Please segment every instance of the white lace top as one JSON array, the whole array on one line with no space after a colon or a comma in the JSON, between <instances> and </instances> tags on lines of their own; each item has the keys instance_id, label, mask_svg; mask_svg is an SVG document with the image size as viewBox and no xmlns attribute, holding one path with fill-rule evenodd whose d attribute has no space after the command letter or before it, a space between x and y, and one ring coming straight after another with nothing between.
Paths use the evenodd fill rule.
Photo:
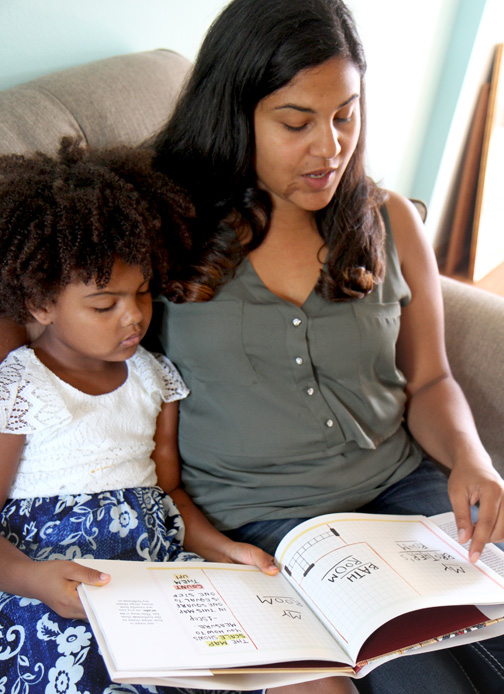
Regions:
<instances>
[{"instance_id":1,"label":"white lace top","mask_svg":"<svg viewBox=\"0 0 504 694\"><path fill-rule=\"evenodd\" d=\"M125 382L113 392L101 395L85 394L61 380L38 360L31 348L24 346L10 353L0 365L0 433L26 434L26 442L16 476L9 494L10 499L64 494L91 493L121 488L156 485L155 465L151 458L156 419L163 403L184 398L190 393L177 370L165 356L155 356L140 347L132 358L127 361L128 376Z\"/></svg>"}]
</instances>

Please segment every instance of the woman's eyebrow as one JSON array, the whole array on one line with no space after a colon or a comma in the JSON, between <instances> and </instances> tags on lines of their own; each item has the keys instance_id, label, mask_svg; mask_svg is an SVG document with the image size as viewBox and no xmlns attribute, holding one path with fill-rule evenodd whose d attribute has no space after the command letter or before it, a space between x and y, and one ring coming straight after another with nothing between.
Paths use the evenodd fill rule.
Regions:
<instances>
[{"instance_id":1,"label":"woman's eyebrow","mask_svg":"<svg viewBox=\"0 0 504 694\"><path fill-rule=\"evenodd\" d=\"M275 107L274 110L292 109L302 113L315 113L315 110L308 107L304 107L294 103L288 103ZM360 97L361 94L355 93L344 102L337 107L337 109L343 108L351 103Z\"/></svg>"}]
</instances>

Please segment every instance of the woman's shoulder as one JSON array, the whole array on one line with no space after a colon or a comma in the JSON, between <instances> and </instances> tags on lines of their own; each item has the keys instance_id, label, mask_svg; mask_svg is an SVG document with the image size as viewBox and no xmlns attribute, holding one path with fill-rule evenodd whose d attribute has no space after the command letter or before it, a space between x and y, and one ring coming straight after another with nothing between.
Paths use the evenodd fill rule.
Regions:
<instances>
[{"instance_id":1,"label":"woman's shoulder","mask_svg":"<svg viewBox=\"0 0 504 694\"><path fill-rule=\"evenodd\" d=\"M391 226L400 226L409 223L416 223L423 224L420 215L415 205L410 199L399 193L389 190L384 190L385 200L385 204L390 220Z\"/></svg>"},{"instance_id":2,"label":"woman's shoulder","mask_svg":"<svg viewBox=\"0 0 504 694\"><path fill-rule=\"evenodd\" d=\"M400 194L392 191L386 191L386 199L385 206L389 221L390 231L394 240L401 265L411 256L423 249L428 243L424 230L423 222L417 209L411 200Z\"/></svg>"},{"instance_id":3,"label":"woman's shoulder","mask_svg":"<svg viewBox=\"0 0 504 694\"><path fill-rule=\"evenodd\" d=\"M439 273L433 245L427 235L420 215L413 203L403 196L396 193L390 193L386 204L390 220L390 225L397 251L401 271L411 291L413 297L429 295L432 302L440 303Z\"/></svg>"}]
</instances>

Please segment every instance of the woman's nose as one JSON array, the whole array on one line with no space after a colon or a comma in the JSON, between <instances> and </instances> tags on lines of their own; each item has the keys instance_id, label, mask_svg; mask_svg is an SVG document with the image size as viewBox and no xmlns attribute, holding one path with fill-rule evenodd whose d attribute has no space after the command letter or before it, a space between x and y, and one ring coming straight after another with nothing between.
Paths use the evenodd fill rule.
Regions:
<instances>
[{"instance_id":1,"label":"woman's nose","mask_svg":"<svg viewBox=\"0 0 504 694\"><path fill-rule=\"evenodd\" d=\"M339 133L332 123L331 125L322 126L318 129L313 140L311 150L311 155L327 159L332 159L336 157L341 150L341 145L339 139Z\"/></svg>"}]
</instances>

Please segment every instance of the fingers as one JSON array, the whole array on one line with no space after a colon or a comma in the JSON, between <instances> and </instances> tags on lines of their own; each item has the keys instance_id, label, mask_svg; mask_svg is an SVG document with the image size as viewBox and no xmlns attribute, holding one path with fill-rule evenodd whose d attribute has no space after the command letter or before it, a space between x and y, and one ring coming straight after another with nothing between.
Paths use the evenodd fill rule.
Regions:
<instances>
[{"instance_id":1,"label":"fingers","mask_svg":"<svg viewBox=\"0 0 504 694\"><path fill-rule=\"evenodd\" d=\"M459 476L456 472L452 472L449 479L448 485L448 489L457 528L458 540L462 545L469 541L473 535L474 527L471 512L471 501L468 496L464 478Z\"/></svg>"},{"instance_id":2,"label":"fingers","mask_svg":"<svg viewBox=\"0 0 504 694\"><path fill-rule=\"evenodd\" d=\"M273 575L278 574L279 570L274 561L273 557L261 550L257 550L257 548L253 548L260 553L259 555L254 563L265 573L269 575Z\"/></svg>"},{"instance_id":3,"label":"fingers","mask_svg":"<svg viewBox=\"0 0 504 694\"><path fill-rule=\"evenodd\" d=\"M458 541L462 544L464 544L470 540L473 534L474 528L470 511L470 506L465 500L461 503L452 500L452 505L455 517L455 520L457 528Z\"/></svg>"},{"instance_id":4,"label":"fingers","mask_svg":"<svg viewBox=\"0 0 504 694\"><path fill-rule=\"evenodd\" d=\"M33 588L29 590L29 595L38 599L63 617L73 619L85 619L86 615L77 592L77 588L84 578L88 578L85 568L73 562L65 560L49 560L36 563L32 572Z\"/></svg>"},{"instance_id":5,"label":"fingers","mask_svg":"<svg viewBox=\"0 0 504 694\"><path fill-rule=\"evenodd\" d=\"M465 473L459 474L452 472L449 482L449 491L458 531L458 540L463 544L471 540L469 551L469 559L472 563L476 563L480 557L486 543L502 541L504 534L504 486L500 477L492 470L493 474L476 474L472 471L472 476L466 469ZM474 526L471 516L471 507L479 502L478 520Z\"/></svg>"},{"instance_id":6,"label":"fingers","mask_svg":"<svg viewBox=\"0 0 504 694\"><path fill-rule=\"evenodd\" d=\"M84 583L88 585L92 585L99 586L107 584L111 578L110 574L104 573L88 567L85 567L77 563L73 563L74 567L76 567L75 572L72 571L68 578L77 582L78 583Z\"/></svg>"},{"instance_id":7,"label":"fingers","mask_svg":"<svg viewBox=\"0 0 504 694\"><path fill-rule=\"evenodd\" d=\"M502 541L503 537L503 526L504 522L503 517L501 499L484 497L480 501L478 517L472 537L469 552L469 558L472 564L477 562L487 543L492 542Z\"/></svg>"},{"instance_id":8,"label":"fingers","mask_svg":"<svg viewBox=\"0 0 504 694\"><path fill-rule=\"evenodd\" d=\"M275 565L274 558L256 546L246 543L235 542L233 547L229 555L233 561L244 564L257 566L262 571L269 575L276 575L279 571L278 567Z\"/></svg>"}]
</instances>

